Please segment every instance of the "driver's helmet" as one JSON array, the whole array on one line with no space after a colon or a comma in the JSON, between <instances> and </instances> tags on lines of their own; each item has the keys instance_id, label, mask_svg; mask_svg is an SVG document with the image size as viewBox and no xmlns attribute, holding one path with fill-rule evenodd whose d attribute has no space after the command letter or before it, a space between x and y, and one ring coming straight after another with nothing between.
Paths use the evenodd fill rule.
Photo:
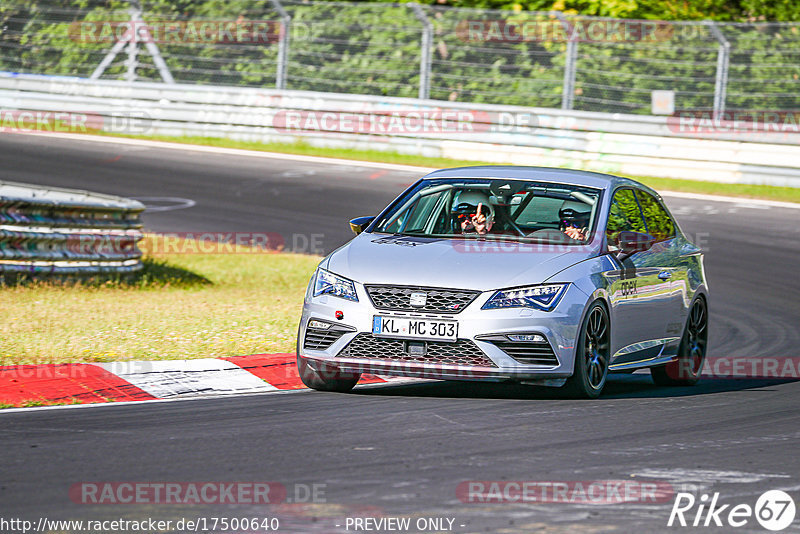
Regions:
<instances>
[{"instance_id":1,"label":"driver's helmet","mask_svg":"<svg viewBox=\"0 0 800 534\"><path fill-rule=\"evenodd\" d=\"M481 212L486 218L489 224L494 223L495 210L490 201L489 197L485 193L478 191L468 191L460 191L455 197L451 209L451 217L455 231L461 231L461 223L477 213L478 207L481 204Z\"/></svg>"},{"instance_id":2,"label":"driver's helmet","mask_svg":"<svg viewBox=\"0 0 800 534\"><path fill-rule=\"evenodd\" d=\"M570 226L578 228L586 228L589 223L591 212L591 206L578 202L565 201L559 212L559 216L561 228L563 230Z\"/></svg>"}]
</instances>

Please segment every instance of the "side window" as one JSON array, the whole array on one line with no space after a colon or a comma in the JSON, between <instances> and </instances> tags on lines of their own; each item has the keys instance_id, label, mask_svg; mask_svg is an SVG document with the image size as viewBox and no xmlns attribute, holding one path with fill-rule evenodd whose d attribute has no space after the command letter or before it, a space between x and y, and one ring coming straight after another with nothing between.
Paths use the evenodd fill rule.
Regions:
<instances>
[{"instance_id":1,"label":"side window","mask_svg":"<svg viewBox=\"0 0 800 534\"><path fill-rule=\"evenodd\" d=\"M403 216L409 220L403 228L405 232L423 232L426 224L430 220L432 212L438 201L446 192L439 192L441 193L428 195L421 198L408 210L409 213Z\"/></svg>"},{"instance_id":2,"label":"side window","mask_svg":"<svg viewBox=\"0 0 800 534\"><path fill-rule=\"evenodd\" d=\"M656 241L663 241L674 237L675 233L675 229L673 221L658 200L648 193L641 191L637 191L636 194L639 200L646 223L649 234L656 238Z\"/></svg>"},{"instance_id":3,"label":"side window","mask_svg":"<svg viewBox=\"0 0 800 534\"><path fill-rule=\"evenodd\" d=\"M632 189L618 189L612 198L606 230L607 240L610 245L616 244L617 237L620 232L625 231L646 232L646 227L639 206Z\"/></svg>"}]
</instances>

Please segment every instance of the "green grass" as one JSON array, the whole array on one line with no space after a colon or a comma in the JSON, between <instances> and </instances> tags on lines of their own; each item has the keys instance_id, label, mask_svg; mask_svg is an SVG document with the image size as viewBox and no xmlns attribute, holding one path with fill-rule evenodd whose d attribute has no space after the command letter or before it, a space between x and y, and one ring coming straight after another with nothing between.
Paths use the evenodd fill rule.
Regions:
<instances>
[{"instance_id":1,"label":"green grass","mask_svg":"<svg viewBox=\"0 0 800 534\"><path fill-rule=\"evenodd\" d=\"M490 162L472 161L410 155L387 151L315 147L303 142L287 144L238 141L224 138L208 137L134 136L121 136L187 144L192 144L302 155L320 156L344 159L400 164L439 168L488 164L497 164ZM729 184L716 182L635 176L628 176L660 191L674 191L783 201L800 203L800 188L741 184Z\"/></svg>"},{"instance_id":2,"label":"green grass","mask_svg":"<svg viewBox=\"0 0 800 534\"><path fill-rule=\"evenodd\" d=\"M5 409L21 407L31 407L54 406L64 406L81 404L80 399L73 398L68 401L51 401L44 399L35 399L23 401L16 404L0 403L0 409ZM106 399L106 402L113 402L113 399Z\"/></svg>"},{"instance_id":3,"label":"green grass","mask_svg":"<svg viewBox=\"0 0 800 534\"><path fill-rule=\"evenodd\" d=\"M0 288L0 297L3 302L3 327L0 331L0 365L139 360L184 359L295 351L295 336L306 285L320 258L307 255L257 252L239 246L233 254L171 254L146 259L144 270L135 279L63 283L37 281Z\"/></svg>"}]
</instances>

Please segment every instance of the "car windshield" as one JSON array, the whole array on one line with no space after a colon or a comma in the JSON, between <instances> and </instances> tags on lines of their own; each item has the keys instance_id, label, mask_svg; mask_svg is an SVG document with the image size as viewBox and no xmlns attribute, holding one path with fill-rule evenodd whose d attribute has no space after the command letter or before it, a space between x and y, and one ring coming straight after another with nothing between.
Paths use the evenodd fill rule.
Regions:
<instances>
[{"instance_id":1,"label":"car windshield","mask_svg":"<svg viewBox=\"0 0 800 534\"><path fill-rule=\"evenodd\" d=\"M566 244L584 244L588 242L593 231L599 205L600 189L557 183L494 179L439 179L423 181L394 202L375 224L373 231L377 232L413 236L446 238L485 237Z\"/></svg>"}]
</instances>

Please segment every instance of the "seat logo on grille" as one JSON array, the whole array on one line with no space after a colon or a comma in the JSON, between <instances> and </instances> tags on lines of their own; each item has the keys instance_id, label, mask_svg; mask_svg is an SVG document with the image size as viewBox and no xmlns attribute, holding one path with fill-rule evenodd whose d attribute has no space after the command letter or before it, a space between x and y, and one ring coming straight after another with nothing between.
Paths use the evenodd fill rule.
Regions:
<instances>
[{"instance_id":1,"label":"seat logo on grille","mask_svg":"<svg viewBox=\"0 0 800 534\"><path fill-rule=\"evenodd\" d=\"M411 306L417 307L421 307L426 305L427 299L427 294L423 292L414 292L410 294L410 298L409 302Z\"/></svg>"}]
</instances>

